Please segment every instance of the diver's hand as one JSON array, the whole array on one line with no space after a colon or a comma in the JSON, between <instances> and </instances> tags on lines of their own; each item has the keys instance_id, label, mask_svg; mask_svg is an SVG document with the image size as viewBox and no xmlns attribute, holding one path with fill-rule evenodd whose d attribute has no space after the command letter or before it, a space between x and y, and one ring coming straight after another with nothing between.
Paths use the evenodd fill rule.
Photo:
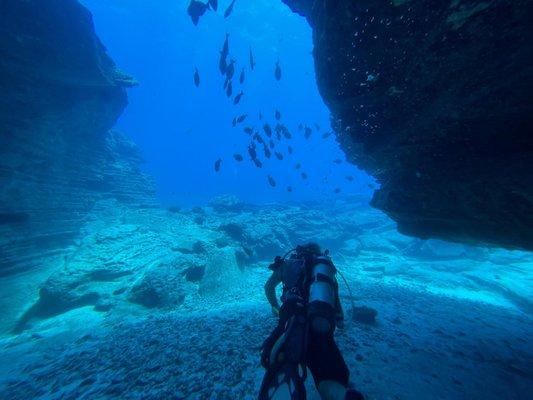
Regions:
<instances>
[{"instance_id":1,"label":"diver's hand","mask_svg":"<svg viewBox=\"0 0 533 400\"><path fill-rule=\"evenodd\" d=\"M279 308L273 307L273 306L271 307L272 313L275 317L279 317L279 312L280 312Z\"/></svg>"}]
</instances>

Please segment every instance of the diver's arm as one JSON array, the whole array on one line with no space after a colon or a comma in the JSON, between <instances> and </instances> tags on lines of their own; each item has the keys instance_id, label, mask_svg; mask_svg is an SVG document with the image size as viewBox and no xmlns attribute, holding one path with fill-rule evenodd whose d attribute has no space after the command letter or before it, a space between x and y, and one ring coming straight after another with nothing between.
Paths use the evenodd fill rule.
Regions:
<instances>
[{"instance_id":1,"label":"diver's arm","mask_svg":"<svg viewBox=\"0 0 533 400\"><path fill-rule=\"evenodd\" d=\"M279 283L281 283L281 273L280 269L278 269L273 271L272 275L270 277L267 281L264 287L266 296L268 301L272 307L278 313L280 308L276 294L276 288Z\"/></svg>"}]
</instances>

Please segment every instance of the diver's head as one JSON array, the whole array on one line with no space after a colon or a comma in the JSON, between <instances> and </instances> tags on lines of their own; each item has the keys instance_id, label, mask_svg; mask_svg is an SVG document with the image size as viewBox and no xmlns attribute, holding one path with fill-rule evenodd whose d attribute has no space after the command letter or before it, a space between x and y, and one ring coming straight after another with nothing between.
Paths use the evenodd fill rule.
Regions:
<instances>
[{"instance_id":1,"label":"diver's head","mask_svg":"<svg viewBox=\"0 0 533 400\"><path fill-rule=\"evenodd\" d=\"M296 252L297 256L306 258L307 257L317 256L322 255L322 252L320 247L317 243L309 242L309 243L302 245L297 246L296 248Z\"/></svg>"}]
</instances>

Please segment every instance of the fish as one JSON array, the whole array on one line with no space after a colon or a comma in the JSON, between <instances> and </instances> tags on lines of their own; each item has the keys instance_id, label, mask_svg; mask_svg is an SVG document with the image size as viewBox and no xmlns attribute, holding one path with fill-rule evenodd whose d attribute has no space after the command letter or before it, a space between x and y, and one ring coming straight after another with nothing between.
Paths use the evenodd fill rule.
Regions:
<instances>
[{"instance_id":1,"label":"fish","mask_svg":"<svg viewBox=\"0 0 533 400\"><path fill-rule=\"evenodd\" d=\"M259 120L262 120L263 118L262 112L259 112Z\"/></svg>"},{"instance_id":2,"label":"fish","mask_svg":"<svg viewBox=\"0 0 533 400\"><path fill-rule=\"evenodd\" d=\"M242 91L236 96L235 97L233 102L235 105L239 104L239 103L241 99L244 94Z\"/></svg>"},{"instance_id":3,"label":"fish","mask_svg":"<svg viewBox=\"0 0 533 400\"><path fill-rule=\"evenodd\" d=\"M270 186L275 187L276 187L277 184L275 180L272 176L268 175L268 181L270 185Z\"/></svg>"},{"instance_id":4,"label":"fish","mask_svg":"<svg viewBox=\"0 0 533 400\"><path fill-rule=\"evenodd\" d=\"M230 81L228 81L228 84L226 90L226 95L228 98L232 96L232 82Z\"/></svg>"},{"instance_id":5,"label":"fish","mask_svg":"<svg viewBox=\"0 0 533 400\"><path fill-rule=\"evenodd\" d=\"M347 180L351 182L355 181L354 180L354 177L350 175L348 176L346 176L346 180Z\"/></svg>"},{"instance_id":6,"label":"fish","mask_svg":"<svg viewBox=\"0 0 533 400\"><path fill-rule=\"evenodd\" d=\"M243 84L245 80L245 71L244 67L243 67L240 74L239 80L240 84Z\"/></svg>"},{"instance_id":7,"label":"fish","mask_svg":"<svg viewBox=\"0 0 533 400\"><path fill-rule=\"evenodd\" d=\"M232 126L235 127L236 127L237 123L237 119L235 116L232 121Z\"/></svg>"},{"instance_id":8,"label":"fish","mask_svg":"<svg viewBox=\"0 0 533 400\"><path fill-rule=\"evenodd\" d=\"M320 125L317 123L315 123L315 127L317 131L321 129Z\"/></svg>"},{"instance_id":9,"label":"fish","mask_svg":"<svg viewBox=\"0 0 533 400\"><path fill-rule=\"evenodd\" d=\"M288 186L287 188L287 192L292 193L293 190L291 186Z\"/></svg>"},{"instance_id":10,"label":"fish","mask_svg":"<svg viewBox=\"0 0 533 400\"><path fill-rule=\"evenodd\" d=\"M223 47L221 53L226 58L229 53L229 33L226 33L225 42L224 40Z\"/></svg>"},{"instance_id":11,"label":"fish","mask_svg":"<svg viewBox=\"0 0 533 400\"><path fill-rule=\"evenodd\" d=\"M341 191L341 189L339 188L335 188L334 191L335 194L339 194Z\"/></svg>"},{"instance_id":12,"label":"fish","mask_svg":"<svg viewBox=\"0 0 533 400\"><path fill-rule=\"evenodd\" d=\"M283 160L284 157L282 153L276 152L274 152L275 155L278 160Z\"/></svg>"},{"instance_id":13,"label":"fish","mask_svg":"<svg viewBox=\"0 0 533 400\"><path fill-rule=\"evenodd\" d=\"M301 131L303 130L303 124L300 123L298 126L298 130Z\"/></svg>"},{"instance_id":14,"label":"fish","mask_svg":"<svg viewBox=\"0 0 533 400\"><path fill-rule=\"evenodd\" d=\"M289 144L288 148L288 152L289 154L293 154L293 149Z\"/></svg>"},{"instance_id":15,"label":"fish","mask_svg":"<svg viewBox=\"0 0 533 400\"><path fill-rule=\"evenodd\" d=\"M302 179L304 179L304 180L308 179L308 175L304 172L302 172L301 175Z\"/></svg>"},{"instance_id":16,"label":"fish","mask_svg":"<svg viewBox=\"0 0 533 400\"><path fill-rule=\"evenodd\" d=\"M187 10L188 14L191 18L192 21L195 26L197 26L199 21L200 17L204 15L207 10L209 4L205 4L200 1L195 0L191 0Z\"/></svg>"},{"instance_id":17,"label":"fish","mask_svg":"<svg viewBox=\"0 0 533 400\"><path fill-rule=\"evenodd\" d=\"M230 60L230 63L227 65L226 74L227 79L231 80L233 78L235 70L235 60Z\"/></svg>"},{"instance_id":18,"label":"fish","mask_svg":"<svg viewBox=\"0 0 533 400\"><path fill-rule=\"evenodd\" d=\"M198 69L195 67L194 79L194 83L196 87L199 87L200 83L200 77Z\"/></svg>"},{"instance_id":19,"label":"fish","mask_svg":"<svg viewBox=\"0 0 533 400\"><path fill-rule=\"evenodd\" d=\"M249 61L251 70L254 70L256 64L254 58L253 53L251 48L250 47L249 54Z\"/></svg>"},{"instance_id":20,"label":"fish","mask_svg":"<svg viewBox=\"0 0 533 400\"><path fill-rule=\"evenodd\" d=\"M227 64L226 57L221 54L219 61L219 69L221 74L224 75L226 74L227 68Z\"/></svg>"},{"instance_id":21,"label":"fish","mask_svg":"<svg viewBox=\"0 0 533 400\"><path fill-rule=\"evenodd\" d=\"M292 135L288 129L285 125L281 124L281 132L286 139L291 139L292 137Z\"/></svg>"},{"instance_id":22,"label":"fish","mask_svg":"<svg viewBox=\"0 0 533 400\"><path fill-rule=\"evenodd\" d=\"M254 144L250 144L248 147L248 154L249 154L251 159L253 160L257 158L257 153Z\"/></svg>"},{"instance_id":23,"label":"fish","mask_svg":"<svg viewBox=\"0 0 533 400\"><path fill-rule=\"evenodd\" d=\"M276 132L276 137L279 142L281 139L281 135L279 130L277 131Z\"/></svg>"},{"instance_id":24,"label":"fish","mask_svg":"<svg viewBox=\"0 0 533 400\"><path fill-rule=\"evenodd\" d=\"M266 122L263 126L263 130L264 130L266 134L269 138L272 137L272 130L269 124L267 123Z\"/></svg>"},{"instance_id":25,"label":"fish","mask_svg":"<svg viewBox=\"0 0 533 400\"><path fill-rule=\"evenodd\" d=\"M272 150L275 146L275 144L273 140L271 138L269 141L269 146Z\"/></svg>"},{"instance_id":26,"label":"fish","mask_svg":"<svg viewBox=\"0 0 533 400\"><path fill-rule=\"evenodd\" d=\"M279 81L281 80L282 74L281 68L279 64L279 61L277 61L274 73L276 80Z\"/></svg>"},{"instance_id":27,"label":"fish","mask_svg":"<svg viewBox=\"0 0 533 400\"><path fill-rule=\"evenodd\" d=\"M263 145L264 154L266 158L270 159L271 155L271 151L270 150L266 144Z\"/></svg>"},{"instance_id":28,"label":"fish","mask_svg":"<svg viewBox=\"0 0 533 400\"><path fill-rule=\"evenodd\" d=\"M263 139L260 135L256 133L254 136L254 138L257 142L261 144L266 145L265 141Z\"/></svg>"},{"instance_id":29,"label":"fish","mask_svg":"<svg viewBox=\"0 0 533 400\"><path fill-rule=\"evenodd\" d=\"M298 162L295 166L295 169L298 170L301 168L301 164L299 163Z\"/></svg>"},{"instance_id":30,"label":"fish","mask_svg":"<svg viewBox=\"0 0 533 400\"><path fill-rule=\"evenodd\" d=\"M220 171L221 163L222 163L222 159L219 158L215 163L214 166L215 171L218 172Z\"/></svg>"},{"instance_id":31,"label":"fish","mask_svg":"<svg viewBox=\"0 0 533 400\"><path fill-rule=\"evenodd\" d=\"M341 164L343 161L340 159L338 158L332 161L336 164Z\"/></svg>"},{"instance_id":32,"label":"fish","mask_svg":"<svg viewBox=\"0 0 533 400\"><path fill-rule=\"evenodd\" d=\"M246 127L242 130L249 135L251 135L253 132L253 128L251 127Z\"/></svg>"},{"instance_id":33,"label":"fish","mask_svg":"<svg viewBox=\"0 0 533 400\"><path fill-rule=\"evenodd\" d=\"M275 117L277 121L278 119L278 122L281 118L281 114L280 111L276 109L275 112Z\"/></svg>"},{"instance_id":34,"label":"fish","mask_svg":"<svg viewBox=\"0 0 533 400\"><path fill-rule=\"evenodd\" d=\"M233 10L233 8L235 4L236 0L232 0L232 1L225 11L224 14L224 18L228 18L231 14Z\"/></svg>"},{"instance_id":35,"label":"fish","mask_svg":"<svg viewBox=\"0 0 533 400\"><path fill-rule=\"evenodd\" d=\"M304 135L305 139L309 139L311 137L312 133L312 129L306 126L305 128L305 132Z\"/></svg>"},{"instance_id":36,"label":"fish","mask_svg":"<svg viewBox=\"0 0 533 400\"><path fill-rule=\"evenodd\" d=\"M229 81L230 80L226 79L225 78L223 87L224 91L227 89L227 88Z\"/></svg>"},{"instance_id":37,"label":"fish","mask_svg":"<svg viewBox=\"0 0 533 400\"><path fill-rule=\"evenodd\" d=\"M212 10L216 12L218 8L218 0L209 0L208 3Z\"/></svg>"},{"instance_id":38,"label":"fish","mask_svg":"<svg viewBox=\"0 0 533 400\"><path fill-rule=\"evenodd\" d=\"M320 136L324 139L326 139L332 135L332 134L331 130L330 132L327 132L321 135L323 136Z\"/></svg>"},{"instance_id":39,"label":"fish","mask_svg":"<svg viewBox=\"0 0 533 400\"><path fill-rule=\"evenodd\" d=\"M257 159L254 159L252 160L256 167L258 168L262 168L263 165L261 161L256 158Z\"/></svg>"},{"instance_id":40,"label":"fish","mask_svg":"<svg viewBox=\"0 0 533 400\"><path fill-rule=\"evenodd\" d=\"M233 155L234 159L238 162L242 162L243 160L243 156L240 154L237 153Z\"/></svg>"},{"instance_id":41,"label":"fish","mask_svg":"<svg viewBox=\"0 0 533 400\"><path fill-rule=\"evenodd\" d=\"M247 118L247 114L244 114L240 115L237 119L237 123L241 123Z\"/></svg>"}]
</instances>

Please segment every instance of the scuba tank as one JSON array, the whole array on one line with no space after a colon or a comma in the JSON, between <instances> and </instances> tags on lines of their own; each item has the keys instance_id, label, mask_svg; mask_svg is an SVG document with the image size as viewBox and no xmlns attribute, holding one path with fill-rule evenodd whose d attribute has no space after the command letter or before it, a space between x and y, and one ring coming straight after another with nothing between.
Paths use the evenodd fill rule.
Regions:
<instances>
[{"instance_id":1,"label":"scuba tank","mask_svg":"<svg viewBox=\"0 0 533 400\"><path fill-rule=\"evenodd\" d=\"M309 284L309 293L307 311L310 328L317 333L325 334L333 332L335 325L336 286L335 279L336 269L329 257L321 255L313 258L313 263L310 267Z\"/></svg>"}]
</instances>

